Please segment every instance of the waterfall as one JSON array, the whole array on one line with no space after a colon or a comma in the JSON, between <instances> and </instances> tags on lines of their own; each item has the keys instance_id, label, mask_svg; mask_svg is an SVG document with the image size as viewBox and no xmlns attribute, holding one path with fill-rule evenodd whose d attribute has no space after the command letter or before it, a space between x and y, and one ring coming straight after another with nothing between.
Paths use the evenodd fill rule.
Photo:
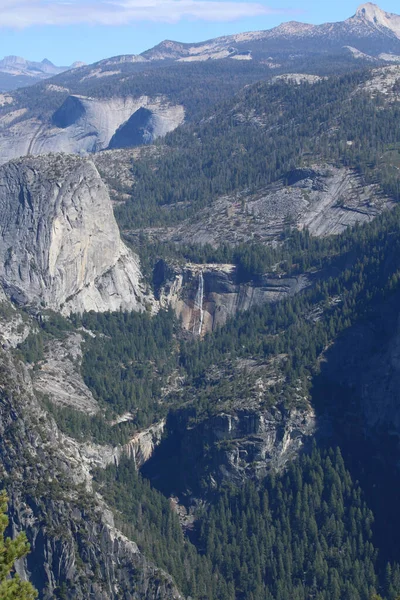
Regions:
<instances>
[{"instance_id":1,"label":"waterfall","mask_svg":"<svg viewBox=\"0 0 400 600\"><path fill-rule=\"evenodd\" d=\"M198 334L196 335L201 335L203 323L204 315L203 307L204 289L204 280L202 271L200 271L199 276L198 287L194 303L194 311L199 311L199 321L197 330L196 328L196 320L194 321L193 332Z\"/></svg>"}]
</instances>

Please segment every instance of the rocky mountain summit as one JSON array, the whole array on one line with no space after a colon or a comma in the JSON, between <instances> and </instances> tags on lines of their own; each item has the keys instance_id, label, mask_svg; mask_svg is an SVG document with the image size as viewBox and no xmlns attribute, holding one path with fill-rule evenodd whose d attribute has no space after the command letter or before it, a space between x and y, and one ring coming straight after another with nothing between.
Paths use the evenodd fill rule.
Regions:
<instances>
[{"instance_id":1,"label":"rocky mountain summit","mask_svg":"<svg viewBox=\"0 0 400 600\"><path fill-rule=\"evenodd\" d=\"M19 87L31 85L41 80L46 79L63 72L83 65L85 63L75 62L72 66L64 67L59 67L55 65L47 59L40 61L30 61L18 56L7 56L0 60L0 91L9 91Z\"/></svg>"},{"instance_id":2,"label":"rocky mountain summit","mask_svg":"<svg viewBox=\"0 0 400 600\"><path fill-rule=\"evenodd\" d=\"M400 48L400 16L386 12L373 3L368 2L359 6L354 16L342 22L314 25L293 21L284 23L270 30L244 33L222 37L195 44L185 44L168 40L145 52L140 56L149 61L167 61L190 62L196 61L230 59L249 61L273 56L279 52L283 54L295 51L303 52L318 51L319 39L324 41L324 52L335 49L339 51L348 45L352 45L373 56L377 56L382 52L398 52Z\"/></svg>"},{"instance_id":3,"label":"rocky mountain summit","mask_svg":"<svg viewBox=\"0 0 400 600\"><path fill-rule=\"evenodd\" d=\"M142 284L138 258L127 249L120 239L118 227L114 218L108 193L95 167L90 161L64 155L54 155L41 158L29 158L3 166L0 172L0 199L2 226L0 241L1 283L9 298L21 305L35 304L67 314L72 311L95 310L99 311L124 309L143 310L145 305L145 290Z\"/></svg>"}]
</instances>

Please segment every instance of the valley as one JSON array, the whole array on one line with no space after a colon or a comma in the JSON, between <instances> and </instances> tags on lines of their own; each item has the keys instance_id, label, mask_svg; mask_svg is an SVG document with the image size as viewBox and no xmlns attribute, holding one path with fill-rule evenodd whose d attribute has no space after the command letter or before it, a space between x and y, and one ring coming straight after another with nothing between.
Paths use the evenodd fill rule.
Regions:
<instances>
[{"instance_id":1,"label":"valley","mask_svg":"<svg viewBox=\"0 0 400 600\"><path fill-rule=\"evenodd\" d=\"M37 84L3 94L0 115L0 487L8 492L9 535L26 531L31 553L16 562L16 573L36 587L40 600L307 600L397 600L400 594L400 557L398 548L399 446L400 123L400 18L368 2L344 22L314 26L291 21L271 30L225 37L194 45L166 41L138 56L124 55L57 74Z\"/></svg>"}]
</instances>

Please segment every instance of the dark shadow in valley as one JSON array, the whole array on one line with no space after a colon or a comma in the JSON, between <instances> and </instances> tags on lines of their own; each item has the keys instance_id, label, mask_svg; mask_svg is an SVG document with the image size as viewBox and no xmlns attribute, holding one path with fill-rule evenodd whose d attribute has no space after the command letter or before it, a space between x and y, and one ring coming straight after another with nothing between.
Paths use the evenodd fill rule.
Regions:
<instances>
[{"instance_id":1,"label":"dark shadow in valley","mask_svg":"<svg viewBox=\"0 0 400 600\"><path fill-rule=\"evenodd\" d=\"M367 502L374 514L375 545L379 548L382 561L400 559L400 550L398 542L400 534L400 443L400 334L398 323L399 317L400 295L396 293L369 316L344 332L327 352L319 374L313 381L312 399L320 425L320 444L340 446L346 466L354 479L359 481ZM330 425L324 428L323 423Z\"/></svg>"},{"instance_id":2,"label":"dark shadow in valley","mask_svg":"<svg viewBox=\"0 0 400 600\"><path fill-rule=\"evenodd\" d=\"M153 487L162 493L167 497L178 495L184 487L184 478L182 474L182 435L176 431L172 431L169 421L167 421L167 436L155 450L153 456L145 463L141 469L142 475L150 481Z\"/></svg>"}]
</instances>

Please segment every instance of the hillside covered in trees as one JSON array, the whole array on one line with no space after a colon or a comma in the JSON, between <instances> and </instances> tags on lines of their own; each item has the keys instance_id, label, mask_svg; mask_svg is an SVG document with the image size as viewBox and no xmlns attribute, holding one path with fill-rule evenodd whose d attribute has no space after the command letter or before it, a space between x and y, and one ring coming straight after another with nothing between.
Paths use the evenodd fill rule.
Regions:
<instances>
[{"instance_id":1,"label":"hillside covered in trees","mask_svg":"<svg viewBox=\"0 0 400 600\"><path fill-rule=\"evenodd\" d=\"M142 158L132 164L133 187L131 200L117 207L116 214L122 229L173 223L192 216L220 196L244 190L252 192L282 178L288 180L291 171L321 162L356 168L369 181L379 181L383 190L395 199L399 197L396 156L399 136L398 102L391 102L382 94L371 95L365 85L371 77L370 71L360 71L351 74L298 85L284 81L260 83L248 87L232 100L216 108L198 124L181 128L166 137L166 152Z\"/></svg>"},{"instance_id":2,"label":"hillside covered in trees","mask_svg":"<svg viewBox=\"0 0 400 600\"><path fill-rule=\"evenodd\" d=\"M191 119L147 152L139 153L130 166L131 188L114 203L115 216L128 241L138 250L148 288L144 312L85 313L62 316L42 307L1 305L1 319L19 322L19 343L6 348L38 399L34 422L38 435L29 434L33 444L49 428L61 453L55 464L65 465L70 448L77 463L85 457L85 473L69 493L80 500L91 486L98 503L96 526L104 532L98 513L112 509L114 545L122 544L114 525L157 570L155 586L169 578L186 599L204 600L397 600L400 596L400 568L398 500L400 488L398 434L398 333L400 286L400 139L398 81L391 82L389 90L370 93L371 71L360 70L298 83L282 80L244 84L239 66L230 88L204 103L194 95ZM158 233L185 224L195 225L203 209L212 209L223 195L233 205L278 181L283 188L295 185L299 171L312 169L316 162L356 172L360 187L372 185L375 194L390 200L390 210L379 211L337 235L314 236L289 219L269 241L256 238L235 244L222 239L220 244L179 243ZM172 284L186 279L181 265L195 263L199 287L190 302L203 317L203 267L221 264L235 272L236 284L253 290L267 273L279 281L303 276L306 285L276 301L254 303L249 310L230 312L225 322L206 335L184 327L174 310L181 297L162 303L156 293L154 268L160 258L174 265ZM63 358L95 408L87 411L67 400L37 392L35 384L57 368L53 354L63 348ZM202 92L212 89L215 77L229 78L228 66L222 62L213 70L208 63L188 68L183 84L209 76ZM93 542L81 521L83 512L78 510L71 517L82 574L90 561L84 544ZM250 453L263 434L277 441L273 449L282 461ZM181 66L170 66L162 84L175 89ZM50 502L64 502L65 488L51 480ZM154 67L134 67L138 89ZM68 536L61 524L54 531L45 523L60 546ZM58 598L68 598L68 576L64 576L56 592ZM311 436L303 433L307 414L316 423ZM18 480L0 473L0 490ZM111 79L95 93L109 95L113 84ZM96 83L82 83L81 92L95 91ZM230 434L240 420L245 423L237 438ZM36 507L30 487L23 502ZM293 413L301 416L291 424L289 434L285 428ZM64 343L78 339L75 353ZM284 450L291 442L296 449L289 457ZM202 455L195 465L191 463L198 447ZM371 381L363 371L363 361L374 377ZM90 562L94 583L101 578ZM12 436L21 418L6 430ZM256 413L265 430L254 425ZM254 81L261 75L253 68ZM149 78L149 90L157 79ZM10 395L4 384L4 399Z\"/></svg>"}]
</instances>

